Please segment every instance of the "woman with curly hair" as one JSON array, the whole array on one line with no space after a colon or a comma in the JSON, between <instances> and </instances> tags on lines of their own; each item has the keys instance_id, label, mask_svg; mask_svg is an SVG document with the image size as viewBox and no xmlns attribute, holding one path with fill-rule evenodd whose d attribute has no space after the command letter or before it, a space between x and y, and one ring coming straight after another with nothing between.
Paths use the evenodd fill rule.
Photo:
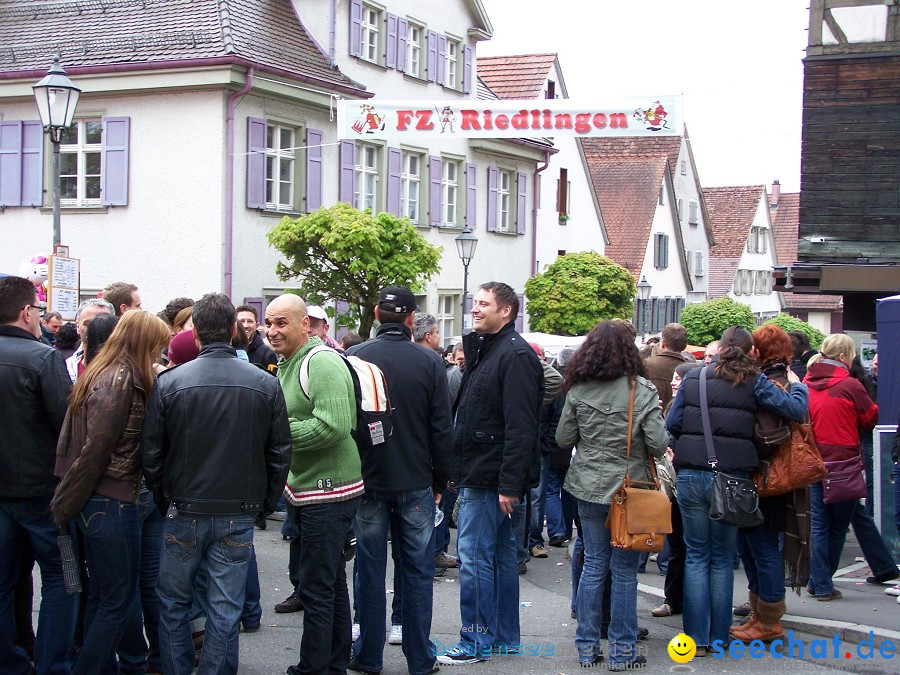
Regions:
<instances>
[{"instance_id":1,"label":"woman with curly hair","mask_svg":"<svg viewBox=\"0 0 900 675\"><path fill-rule=\"evenodd\" d=\"M585 557L584 566L576 597L577 630L575 640L581 665L590 666L602 660L601 639L601 616L607 603L611 608L609 669L618 670L646 663L645 656L636 654L637 624L637 575L640 553L612 547L606 523L613 495L621 485L626 472L626 454L629 412L632 408L631 453L628 468L631 478L637 481L652 481L647 453L658 458L665 453L668 441L655 386L643 376L643 365L631 335L615 322L603 321L594 327L572 359L565 376L566 398L556 433L557 445L568 450L577 445L577 451L566 476L564 488L577 499ZM612 575L611 597L607 597L606 581Z\"/></svg>"},{"instance_id":2,"label":"woman with curly hair","mask_svg":"<svg viewBox=\"0 0 900 675\"><path fill-rule=\"evenodd\" d=\"M789 370L790 392L785 392L761 373L754 359L756 352L751 334L744 328L732 326L723 333L719 356L710 366L692 371L685 376L673 403L666 421L669 431L676 439L674 466L677 472L677 499L682 515L687 553L685 568L683 630L697 643L697 656L705 656L709 646L719 641L723 644L729 641L733 586L733 560L738 527L709 519L709 511L714 472L709 462L701 414L700 377L707 377L707 398L718 471L745 478L758 467L759 459L754 440L754 429L757 406L773 410L791 419L803 419L807 408L807 390Z\"/></svg>"}]
</instances>

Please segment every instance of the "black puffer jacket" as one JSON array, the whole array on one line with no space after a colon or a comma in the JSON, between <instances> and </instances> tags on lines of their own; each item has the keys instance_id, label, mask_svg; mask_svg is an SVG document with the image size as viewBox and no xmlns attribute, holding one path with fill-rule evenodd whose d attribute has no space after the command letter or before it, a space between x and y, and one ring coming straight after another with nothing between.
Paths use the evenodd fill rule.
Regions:
<instances>
[{"instance_id":1,"label":"black puffer jacket","mask_svg":"<svg viewBox=\"0 0 900 675\"><path fill-rule=\"evenodd\" d=\"M72 384L61 356L56 350L44 344L27 331L12 325L0 325L0 438L0 499L19 500L52 495L58 482L54 470L57 439L64 419Z\"/></svg>"},{"instance_id":2,"label":"black puffer jacket","mask_svg":"<svg viewBox=\"0 0 900 675\"><path fill-rule=\"evenodd\" d=\"M494 489L507 496L521 497L524 490L537 484L540 472L539 416L544 387L542 366L530 345L516 332L511 322L494 334L471 333L463 337L466 366L459 394L454 404L455 425L452 458L450 470L451 480L459 487Z\"/></svg>"},{"instance_id":3,"label":"black puffer jacket","mask_svg":"<svg viewBox=\"0 0 900 675\"><path fill-rule=\"evenodd\" d=\"M148 486L153 490L158 503L171 502L184 514L230 515L273 511L285 485L291 453L291 438L284 397L278 379L256 367L236 358L235 350L229 345L217 343L203 347L197 359L162 373L148 403L142 441L143 468Z\"/></svg>"}]
</instances>

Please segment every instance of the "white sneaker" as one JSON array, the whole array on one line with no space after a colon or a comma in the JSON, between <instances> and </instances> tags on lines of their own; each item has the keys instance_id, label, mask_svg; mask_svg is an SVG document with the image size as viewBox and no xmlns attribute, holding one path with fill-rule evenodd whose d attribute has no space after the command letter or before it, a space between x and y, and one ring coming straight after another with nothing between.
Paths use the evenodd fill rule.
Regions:
<instances>
[{"instance_id":1,"label":"white sneaker","mask_svg":"<svg viewBox=\"0 0 900 675\"><path fill-rule=\"evenodd\" d=\"M900 596L900 584L899 584L884 589L884 593L889 595L896 596Z\"/></svg>"},{"instance_id":2,"label":"white sneaker","mask_svg":"<svg viewBox=\"0 0 900 675\"><path fill-rule=\"evenodd\" d=\"M392 625L391 627L390 634L388 639L388 643L394 645L402 645L402 625Z\"/></svg>"},{"instance_id":3,"label":"white sneaker","mask_svg":"<svg viewBox=\"0 0 900 675\"><path fill-rule=\"evenodd\" d=\"M352 640L355 642L360 636L360 624L356 623L352 623Z\"/></svg>"}]
</instances>

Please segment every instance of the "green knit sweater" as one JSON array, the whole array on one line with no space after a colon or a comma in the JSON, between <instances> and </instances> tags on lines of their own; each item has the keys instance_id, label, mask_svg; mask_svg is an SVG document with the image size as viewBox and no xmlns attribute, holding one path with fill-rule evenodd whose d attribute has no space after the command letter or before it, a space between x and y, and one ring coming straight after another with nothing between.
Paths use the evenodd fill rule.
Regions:
<instances>
[{"instance_id":1,"label":"green knit sweater","mask_svg":"<svg viewBox=\"0 0 900 675\"><path fill-rule=\"evenodd\" d=\"M279 362L277 374L286 400L292 439L292 458L285 494L286 498L296 506L349 500L363 494L363 484L358 449L349 432L356 422L355 396L351 378L346 366L336 354L318 353L309 362L309 398L304 394L299 383L299 371L303 360L312 348L323 343L319 338L313 337L292 356Z\"/></svg>"}]
</instances>

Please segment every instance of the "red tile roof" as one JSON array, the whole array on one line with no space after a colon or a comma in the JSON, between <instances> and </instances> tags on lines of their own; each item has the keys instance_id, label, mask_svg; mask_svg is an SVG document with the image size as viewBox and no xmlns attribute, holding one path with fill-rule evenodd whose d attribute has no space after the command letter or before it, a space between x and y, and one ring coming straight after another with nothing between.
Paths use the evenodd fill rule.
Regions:
<instances>
[{"instance_id":1,"label":"red tile roof","mask_svg":"<svg viewBox=\"0 0 900 675\"><path fill-rule=\"evenodd\" d=\"M710 224L714 233L716 244L710 251L710 258L739 258L746 243L759 202L763 194L764 185L706 188L702 190L710 218Z\"/></svg>"},{"instance_id":2,"label":"red tile roof","mask_svg":"<svg viewBox=\"0 0 900 675\"><path fill-rule=\"evenodd\" d=\"M709 261L708 294L708 299L717 299L726 296L731 290L733 286L735 274L738 268L739 258L713 258L711 257Z\"/></svg>"},{"instance_id":3,"label":"red tile roof","mask_svg":"<svg viewBox=\"0 0 900 675\"><path fill-rule=\"evenodd\" d=\"M656 157L663 156L667 158L671 175L675 175L678 170L678 158L682 140L681 136L673 136L657 137L653 136L641 137L632 136L630 137L593 137L581 139L585 152L599 156L649 156Z\"/></svg>"},{"instance_id":4,"label":"red tile roof","mask_svg":"<svg viewBox=\"0 0 900 675\"><path fill-rule=\"evenodd\" d=\"M477 57L477 74L500 99L532 99L544 97L543 87L551 68L557 57L554 53L524 55L485 57Z\"/></svg>"},{"instance_id":5,"label":"red tile roof","mask_svg":"<svg viewBox=\"0 0 900 675\"><path fill-rule=\"evenodd\" d=\"M38 0L20 0L0 5L0 73L47 69L54 53L60 52L63 65L77 73L79 67L104 66L226 57L242 58L263 69L267 68L303 77L311 77L324 83L359 89L359 85L342 74L329 60L305 29L293 8L291 0L67 0L52 3Z\"/></svg>"},{"instance_id":6,"label":"red tile roof","mask_svg":"<svg viewBox=\"0 0 900 675\"><path fill-rule=\"evenodd\" d=\"M586 158L609 239L605 254L619 264L629 269L636 278L642 267L654 217L658 203L659 191L665 175L666 157L628 156L611 157L588 152L586 147Z\"/></svg>"}]
</instances>

